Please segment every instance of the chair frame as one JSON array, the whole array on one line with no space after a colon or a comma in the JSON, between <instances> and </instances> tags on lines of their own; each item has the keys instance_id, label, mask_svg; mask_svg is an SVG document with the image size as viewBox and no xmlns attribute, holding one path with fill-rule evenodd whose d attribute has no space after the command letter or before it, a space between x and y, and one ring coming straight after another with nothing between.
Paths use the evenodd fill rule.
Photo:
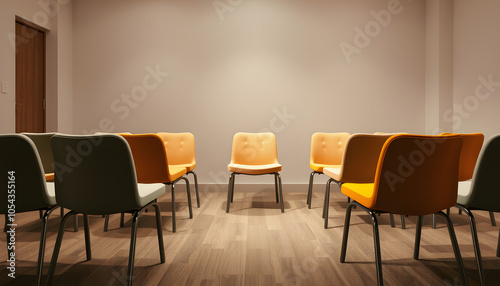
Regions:
<instances>
[{"instance_id":1,"label":"chair frame","mask_svg":"<svg viewBox=\"0 0 500 286\"><path fill-rule=\"evenodd\" d=\"M238 175L260 176L263 175L274 175L275 182L275 186L276 202L280 202L281 212L282 213L284 213L284 206L282 188L282 181L279 172L270 173L262 174L248 174L242 173L232 172L229 179L228 190L226 210L226 213L229 213L230 205L233 201L234 193L234 188L235 176ZM278 191L278 187L279 185L279 189Z\"/></svg>"}]
</instances>

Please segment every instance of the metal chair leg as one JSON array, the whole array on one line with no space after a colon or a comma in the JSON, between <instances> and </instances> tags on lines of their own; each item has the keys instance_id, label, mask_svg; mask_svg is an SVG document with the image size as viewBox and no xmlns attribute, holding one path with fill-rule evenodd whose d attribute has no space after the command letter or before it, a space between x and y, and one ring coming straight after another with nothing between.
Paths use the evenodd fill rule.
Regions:
<instances>
[{"instance_id":1,"label":"metal chair leg","mask_svg":"<svg viewBox=\"0 0 500 286\"><path fill-rule=\"evenodd\" d=\"M490 211L489 213L492 226L496 226L497 225L496 222L494 214L495 213Z\"/></svg>"},{"instance_id":2,"label":"metal chair leg","mask_svg":"<svg viewBox=\"0 0 500 286\"><path fill-rule=\"evenodd\" d=\"M89 227L88 219L88 215L84 214L83 215L84 229L85 243L86 247L86 251L87 261L91 260L92 259L91 248L90 234Z\"/></svg>"},{"instance_id":3,"label":"metal chair leg","mask_svg":"<svg viewBox=\"0 0 500 286\"><path fill-rule=\"evenodd\" d=\"M390 224L392 228L395 228L395 223L394 216L391 212L389 215L390 219Z\"/></svg>"},{"instance_id":4,"label":"metal chair leg","mask_svg":"<svg viewBox=\"0 0 500 286\"><path fill-rule=\"evenodd\" d=\"M188 179L186 177L182 177L186 184L187 196L188 202L189 216L191 220L193 218L192 205L191 198L190 187Z\"/></svg>"},{"instance_id":5,"label":"metal chair leg","mask_svg":"<svg viewBox=\"0 0 500 286\"><path fill-rule=\"evenodd\" d=\"M40 241L38 258L37 267L37 275L36 273L37 284L35 285L41 285L41 279L44 260L45 249L46 241L46 237L48 221L49 217L53 210L55 210L58 206L54 206L45 211L42 218L42 228Z\"/></svg>"},{"instance_id":6,"label":"metal chair leg","mask_svg":"<svg viewBox=\"0 0 500 286\"><path fill-rule=\"evenodd\" d=\"M279 200L278 184L277 174L274 174L275 187L275 191L276 201L278 204Z\"/></svg>"},{"instance_id":7,"label":"metal chair leg","mask_svg":"<svg viewBox=\"0 0 500 286\"><path fill-rule=\"evenodd\" d=\"M308 192L307 197L306 204L308 204L308 208L310 209L311 208L312 200L312 196L313 182L315 171L311 172L309 180Z\"/></svg>"},{"instance_id":8,"label":"metal chair leg","mask_svg":"<svg viewBox=\"0 0 500 286\"><path fill-rule=\"evenodd\" d=\"M200 208L200 201L198 185L197 174L193 171L189 171L191 172L187 172L193 174L195 185L195 189L197 205L197 208Z\"/></svg>"},{"instance_id":9,"label":"metal chair leg","mask_svg":"<svg viewBox=\"0 0 500 286\"><path fill-rule=\"evenodd\" d=\"M421 237L421 232L423 221L423 216L419 216L417 222L415 238L414 251L414 259L418 260L419 258L419 252Z\"/></svg>"},{"instance_id":10,"label":"metal chair leg","mask_svg":"<svg viewBox=\"0 0 500 286\"><path fill-rule=\"evenodd\" d=\"M435 229L436 229L436 223L437 225L436 220L436 214L433 214L432 217L432 228Z\"/></svg>"},{"instance_id":11,"label":"metal chair leg","mask_svg":"<svg viewBox=\"0 0 500 286\"><path fill-rule=\"evenodd\" d=\"M128 266L127 285L130 286L132 285L133 277L133 269L135 257L135 252L137 233L138 222L138 218L140 213L140 211L138 211L134 213L132 222L131 237L129 256ZM173 183L172 186L173 188Z\"/></svg>"},{"instance_id":12,"label":"metal chair leg","mask_svg":"<svg viewBox=\"0 0 500 286\"><path fill-rule=\"evenodd\" d=\"M234 176L232 177L231 186L231 198L230 202L233 203L234 193L234 187L236 174L234 172Z\"/></svg>"},{"instance_id":13,"label":"metal chair leg","mask_svg":"<svg viewBox=\"0 0 500 286\"><path fill-rule=\"evenodd\" d=\"M405 229L406 228L405 217L404 215L399 216L401 217L401 223L402 229Z\"/></svg>"},{"instance_id":14,"label":"metal chair leg","mask_svg":"<svg viewBox=\"0 0 500 286\"><path fill-rule=\"evenodd\" d=\"M346 253L348 238L349 229L350 225L351 212L354 205L355 204L351 203L347 206L346 212L344 226L343 237L342 241L341 250L340 262L343 263L345 262Z\"/></svg>"},{"instance_id":15,"label":"metal chair leg","mask_svg":"<svg viewBox=\"0 0 500 286\"><path fill-rule=\"evenodd\" d=\"M465 285L469 285L469 283L466 275L464 266L459 247L451 220L444 212L440 211L441 212L435 213L445 218L448 228L449 233L453 248L455 256L456 259L459 267L459 270L462 280L465 284Z\"/></svg>"},{"instance_id":16,"label":"metal chair leg","mask_svg":"<svg viewBox=\"0 0 500 286\"><path fill-rule=\"evenodd\" d=\"M43 210L39 210L39 218L42 219L43 219L44 214Z\"/></svg>"},{"instance_id":17,"label":"metal chair leg","mask_svg":"<svg viewBox=\"0 0 500 286\"><path fill-rule=\"evenodd\" d=\"M107 232L108 228L109 220L109 215L105 215L104 230L102 231Z\"/></svg>"},{"instance_id":18,"label":"metal chair leg","mask_svg":"<svg viewBox=\"0 0 500 286\"><path fill-rule=\"evenodd\" d=\"M327 229L328 229L328 221L329 211L330 193L330 186L332 181L331 179L327 182L326 186L325 195L324 214L324 228Z\"/></svg>"},{"instance_id":19,"label":"metal chair leg","mask_svg":"<svg viewBox=\"0 0 500 286\"><path fill-rule=\"evenodd\" d=\"M161 211L159 206L158 203L154 203L153 205L155 209L156 215L157 232L158 238L159 247L160 255L160 260L162 264L165 263L165 254L164 245L162 228L161 215Z\"/></svg>"},{"instance_id":20,"label":"metal chair leg","mask_svg":"<svg viewBox=\"0 0 500 286\"><path fill-rule=\"evenodd\" d=\"M122 213L120 215L120 227L124 227L124 215L126 214Z\"/></svg>"},{"instance_id":21,"label":"metal chair leg","mask_svg":"<svg viewBox=\"0 0 500 286\"><path fill-rule=\"evenodd\" d=\"M175 210L175 194L174 189L175 191L174 183L172 183L171 186L172 210L172 227L174 234L176 231L176 227ZM135 220L135 215L134 218Z\"/></svg>"},{"instance_id":22,"label":"metal chair leg","mask_svg":"<svg viewBox=\"0 0 500 286\"><path fill-rule=\"evenodd\" d=\"M57 262L59 253L63 238L65 225L69 217L70 217L77 214L76 212L72 211L71 211L64 215L61 221L55 246L54 247L52 258L50 264L46 282L46 285L51 285L53 276Z\"/></svg>"},{"instance_id":23,"label":"metal chair leg","mask_svg":"<svg viewBox=\"0 0 500 286\"><path fill-rule=\"evenodd\" d=\"M226 209L226 213L229 213L230 205L230 204L232 201L232 191L231 189L232 183L234 179L234 174L233 172L230 176L228 186L227 204Z\"/></svg>"},{"instance_id":24,"label":"metal chair leg","mask_svg":"<svg viewBox=\"0 0 500 286\"><path fill-rule=\"evenodd\" d=\"M477 230L476 226L475 219L471 211L462 205L456 204L456 207L462 210L468 215L470 224L473 244L476 258L476 261L479 273L480 281L481 285L487 285L486 283L486 279L484 271L482 264L482 260L479 243L478 239Z\"/></svg>"},{"instance_id":25,"label":"metal chair leg","mask_svg":"<svg viewBox=\"0 0 500 286\"><path fill-rule=\"evenodd\" d=\"M279 189L280 201L281 213L284 213L284 202L283 198L282 183L281 177L279 173L277 173L277 175L279 183Z\"/></svg>"}]
</instances>

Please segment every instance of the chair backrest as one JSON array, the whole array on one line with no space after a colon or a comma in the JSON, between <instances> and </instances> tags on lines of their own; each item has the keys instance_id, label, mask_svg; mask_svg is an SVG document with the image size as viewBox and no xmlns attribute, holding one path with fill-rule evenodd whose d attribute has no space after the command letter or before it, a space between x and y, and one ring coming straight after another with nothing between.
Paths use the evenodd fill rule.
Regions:
<instances>
[{"instance_id":1,"label":"chair backrest","mask_svg":"<svg viewBox=\"0 0 500 286\"><path fill-rule=\"evenodd\" d=\"M232 164L254 165L277 164L278 163L276 139L274 134L269 132L261 133L247 133L239 132L234 135L233 139L231 161Z\"/></svg>"},{"instance_id":2,"label":"chair backrest","mask_svg":"<svg viewBox=\"0 0 500 286\"><path fill-rule=\"evenodd\" d=\"M500 194L498 177L500 174L500 133L489 138L480 153L477 165L476 164L470 192L468 194L465 199L467 207L481 209L498 212L500 211Z\"/></svg>"},{"instance_id":3,"label":"chair backrest","mask_svg":"<svg viewBox=\"0 0 500 286\"><path fill-rule=\"evenodd\" d=\"M54 155L55 169L55 191L58 204L62 207L82 213L99 215L116 213L141 207L139 199L134 163L131 152L126 140L117 134L95 135L68 135L56 134L51 140Z\"/></svg>"},{"instance_id":4,"label":"chair backrest","mask_svg":"<svg viewBox=\"0 0 500 286\"><path fill-rule=\"evenodd\" d=\"M483 144L484 139L484 135L481 133L459 134L449 133L443 133L440 135L458 135L462 137L463 141L462 149L460 158L459 173L459 181L463 181L470 180L473 176L474 171L477 160Z\"/></svg>"},{"instance_id":5,"label":"chair backrest","mask_svg":"<svg viewBox=\"0 0 500 286\"><path fill-rule=\"evenodd\" d=\"M312 135L311 140L310 160L310 164L338 165L341 165L342 159L347 141L350 135L349 133L321 133L317 132Z\"/></svg>"},{"instance_id":6,"label":"chair backrest","mask_svg":"<svg viewBox=\"0 0 500 286\"><path fill-rule=\"evenodd\" d=\"M374 185L373 202L373 209L406 215L422 215L431 214L455 205L457 199L459 162L462 143L462 138L458 136L439 136L409 135L395 135L388 139L382 150L377 168Z\"/></svg>"},{"instance_id":7,"label":"chair backrest","mask_svg":"<svg viewBox=\"0 0 500 286\"><path fill-rule=\"evenodd\" d=\"M120 134L129 144L134 160L137 177L137 181L140 183L164 183L171 182L168 166L167 154L164 143L161 137L156 134Z\"/></svg>"},{"instance_id":8,"label":"chair backrest","mask_svg":"<svg viewBox=\"0 0 500 286\"><path fill-rule=\"evenodd\" d=\"M348 138L342 160L340 175L340 181L344 183L373 183L375 178L375 174L380 153L385 143L392 135L388 134L353 134Z\"/></svg>"},{"instance_id":9,"label":"chair backrest","mask_svg":"<svg viewBox=\"0 0 500 286\"><path fill-rule=\"evenodd\" d=\"M42 162L45 173L54 173L54 164L52 148L50 143L50 139L57 133L21 133L31 139L35 145L37 149Z\"/></svg>"},{"instance_id":10,"label":"chair backrest","mask_svg":"<svg viewBox=\"0 0 500 286\"><path fill-rule=\"evenodd\" d=\"M21 212L35 210L44 208L55 205L55 199L50 197L47 190L43 167L36 147L31 139L24 135L18 134L4 134L0 136L0 168L1 174L0 179L0 183L2 187L0 203L0 213L4 214L8 212L8 194L15 195L15 212Z\"/></svg>"},{"instance_id":11,"label":"chair backrest","mask_svg":"<svg viewBox=\"0 0 500 286\"><path fill-rule=\"evenodd\" d=\"M195 148L195 142L194 135L188 132L180 133L172 133L160 132L156 134L161 137L165 145L167 151L168 157L168 163L171 165L194 164L196 163Z\"/></svg>"}]
</instances>

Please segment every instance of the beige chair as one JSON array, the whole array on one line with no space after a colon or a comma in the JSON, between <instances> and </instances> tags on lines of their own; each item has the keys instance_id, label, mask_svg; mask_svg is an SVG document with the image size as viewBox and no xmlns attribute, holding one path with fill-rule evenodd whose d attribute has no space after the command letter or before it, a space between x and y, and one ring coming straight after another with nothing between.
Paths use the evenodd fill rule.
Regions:
<instances>
[{"instance_id":1,"label":"beige chair","mask_svg":"<svg viewBox=\"0 0 500 286\"><path fill-rule=\"evenodd\" d=\"M232 148L231 161L227 168L231 173L228 188L228 193L226 211L228 214L230 207L230 203L233 202L235 175L263 175L267 174L274 175L275 181L275 186L276 202L280 202L281 212L284 213L284 208L281 178L279 172L283 167L278 163L276 139L274 134L270 133L245 133L239 132L234 135Z\"/></svg>"},{"instance_id":2,"label":"beige chair","mask_svg":"<svg viewBox=\"0 0 500 286\"><path fill-rule=\"evenodd\" d=\"M349 133L314 133L311 138L310 163L310 168L313 170L310 175L308 188L307 201L308 207L310 210L312 203L312 196L314 175L319 174L323 174L323 168L339 168L341 164L346 143L350 135Z\"/></svg>"}]
</instances>

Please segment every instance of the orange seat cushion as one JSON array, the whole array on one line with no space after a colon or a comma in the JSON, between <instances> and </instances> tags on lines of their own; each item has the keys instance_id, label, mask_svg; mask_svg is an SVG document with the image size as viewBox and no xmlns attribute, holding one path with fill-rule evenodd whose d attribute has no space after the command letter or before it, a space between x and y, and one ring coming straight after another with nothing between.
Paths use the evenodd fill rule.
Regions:
<instances>
[{"instance_id":1,"label":"orange seat cushion","mask_svg":"<svg viewBox=\"0 0 500 286\"><path fill-rule=\"evenodd\" d=\"M250 165L236 164L232 163L228 165L228 170L231 172L246 174L255 175L274 173L281 171L282 167L280 164L276 164L254 165Z\"/></svg>"},{"instance_id":2,"label":"orange seat cushion","mask_svg":"<svg viewBox=\"0 0 500 286\"><path fill-rule=\"evenodd\" d=\"M372 208L376 200L373 198L374 194L374 183L357 184L355 183L344 183L341 187L341 192L347 196L368 208Z\"/></svg>"},{"instance_id":3,"label":"orange seat cushion","mask_svg":"<svg viewBox=\"0 0 500 286\"><path fill-rule=\"evenodd\" d=\"M310 165L311 169L315 170L314 171L322 173L324 168L339 168L342 166L340 165L327 165L325 164L313 163L311 161Z\"/></svg>"}]
</instances>

